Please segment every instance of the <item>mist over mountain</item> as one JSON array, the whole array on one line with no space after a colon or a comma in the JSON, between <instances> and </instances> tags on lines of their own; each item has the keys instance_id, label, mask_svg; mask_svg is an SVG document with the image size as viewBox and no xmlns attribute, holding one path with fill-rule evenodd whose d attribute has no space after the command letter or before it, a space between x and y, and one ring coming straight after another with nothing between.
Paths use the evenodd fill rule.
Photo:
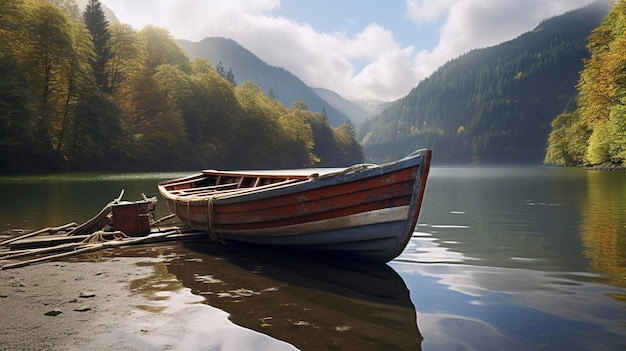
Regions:
<instances>
[{"instance_id":1,"label":"mist over mountain","mask_svg":"<svg viewBox=\"0 0 626 351\"><path fill-rule=\"evenodd\" d=\"M238 84L247 81L253 81L267 95L271 94L279 101L288 107L295 101L304 101L308 106L310 111L317 112L325 111L331 126L336 127L348 121L348 117L322 98L293 74L284 69L268 65L252 53L231 39L213 37L204 39L199 42L194 42L186 40L177 40L177 42L190 58L200 57L208 60L215 67L221 62L226 71L231 69Z\"/></svg>"},{"instance_id":2,"label":"mist over mountain","mask_svg":"<svg viewBox=\"0 0 626 351\"><path fill-rule=\"evenodd\" d=\"M473 50L445 64L429 77L418 84L408 95L387 107L384 111L359 125L357 130L368 160L376 162L402 157L419 148L432 147L435 163L543 163L551 122L577 94L575 89L584 59L590 56L585 46L590 32L600 24L610 9L608 1L602 0L580 9L543 21L535 29L507 42L488 48Z\"/></svg>"},{"instance_id":3,"label":"mist over mountain","mask_svg":"<svg viewBox=\"0 0 626 351\"><path fill-rule=\"evenodd\" d=\"M334 91L322 88L313 88L313 91L325 101L329 103L333 107L345 115L356 125L373 116L374 112L367 110L361 106L344 98Z\"/></svg>"}]
</instances>

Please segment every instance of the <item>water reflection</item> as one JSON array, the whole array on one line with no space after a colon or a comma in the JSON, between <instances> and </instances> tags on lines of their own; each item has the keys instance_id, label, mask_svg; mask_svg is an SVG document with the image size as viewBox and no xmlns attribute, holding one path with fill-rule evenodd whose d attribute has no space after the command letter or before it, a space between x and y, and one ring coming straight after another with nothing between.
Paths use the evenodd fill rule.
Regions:
<instances>
[{"instance_id":1,"label":"water reflection","mask_svg":"<svg viewBox=\"0 0 626 351\"><path fill-rule=\"evenodd\" d=\"M289 349L288 344L303 350L421 350L422 337L417 325L416 311L408 289L402 278L388 265L289 254L285 252L235 245L217 245L197 242L186 248L183 244L148 246L115 251L111 254L123 256L158 257L165 260L161 263L146 262L154 267L152 275L131 282L132 291L144 295L150 303L140 306L133 312L140 328L152 331L149 335L135 337L134 345L155 349L165 345L176 345L193 349L229 349L234 345L246 349ZM178 329L179 335L185 342L167 337L167 324ZM207 336L202 340L195 340L201 332ZM152 321L143 327L142 319ZM148 315L159 316L155 320Z\"/></svg>"},{"instance_id":2,"label":"water reflection","mask_svg":"<svg viewBox=\"0 0 626 351\"><path fill-rule=\"evenodd\" d=\"M626 287L626 178L621 172L606 174L599 172L590 171L586 173L587 183L587 196L586 201L581 201L582 222L580 229L584 249L583 253L589 259L590 271L600 272L606 275L606 282L617 286ZM626 301L626 293L614 296Z\"/></svg>"},{"instance_id":3,"label":"water reflection","mask_svg":"<svg viewBox=\"0 0 626 351\"><path fill-rule=\"evenodd\" d=\"M410 248L427 247L418 254L406 251L398 259L390 263L411 289L411 294L420 318L420 329L426 337L422 346L424 350L584 350L611 350L623 348L626 335L624 324L626 313L622 306L610 297L621 292L620 288L589 282L602 275L585 272L548 272L530 269L498 267L470 264L473 260L459 261L464 255L449 248L435 248L442 245L425 233L418 233L411 239Z\"/></svg>"},{"instance_id":4,"label":"water reflection","mask_svg":"<svg viewBox=\"0 0 626 351\"><path fill-rule=\"evenodd\" d=\"M261 332L305 350L339 349L344 350L420 350L421 337L416 322L416 312L404 282L395 271L386 265L290 255L284 252L268 251L253 248L224 246L214 251L191 252L169 260L168 271L172 273L196 294L206 297L205 303L230 313L229 319L239 325Z\"/></svg>"}]
</instances>

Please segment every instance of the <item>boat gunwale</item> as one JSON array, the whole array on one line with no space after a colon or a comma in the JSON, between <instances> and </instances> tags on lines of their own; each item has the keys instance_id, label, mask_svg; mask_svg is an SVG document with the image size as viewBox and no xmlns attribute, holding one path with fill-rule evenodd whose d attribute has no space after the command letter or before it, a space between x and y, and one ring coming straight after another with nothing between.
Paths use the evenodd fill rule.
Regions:
<instances>
[{"instance_id":1,"label":"boat gunwale","mask_svg":"<svg viewBox=\"0 0 626 351\"><path fill-rule=\"evenodd\" d=\"M279 196L286 194L299 192L303 190L310 190L352 182L360 181L364 179L395 172L415 165L421 168L420 164L425 158L425 153L421 153L389 163L380 165L376 167L334 176L319 178L309 178L288 184L277 183L264 185L253 188L241 188L241 190L250 189L238 195L236 191L216 191L206 195L195 198L192 196L182 196L171 193L167 188L171 181L167 181L159 183L159 187L163 196L169 199L186 203L193 205L194 202L200 202L205 201L210 197L223 193L232 193L232 196L220 198L216 197L215 202L223 205L245 201L255 201L266 197ZM252 176L252 171L238 172L220 172L218 173L224 173L230 176ZM208 176L204 173L199 173L185 178L188 179L197 178L199 183ZM413 181L417 181L417 175ZM294 187L302 188L294 190Z\"/></svg>"}]
</instances>

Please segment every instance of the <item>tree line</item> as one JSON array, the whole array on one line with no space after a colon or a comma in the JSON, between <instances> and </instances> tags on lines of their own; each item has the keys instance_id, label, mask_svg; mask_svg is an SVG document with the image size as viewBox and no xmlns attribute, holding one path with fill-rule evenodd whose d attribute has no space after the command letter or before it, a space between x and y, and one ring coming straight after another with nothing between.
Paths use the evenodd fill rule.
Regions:
<instances>
[{"instance_id":1,"label":"tree line","mask_svg":"<svg viewBox=\"0 0 626 351\"><path fill-rule=\"evenodd\" d=\"M581 165L624 164L626 159L626 1L615 1L609 13L600 26L593 30L588 39L587 48L592 56L584 61L584 68L581 72L577 88L578 93L564 111L551 122L552 131L549 136L545 162L553 164L571 166Z\"/></svg>"},{"instance_id":2,"label":"tree line","mask_svg":"<svg viewBox=\"0 0 626 351\"><path fill-rule=\"evenodd\" d=\"M202 168L260 168L347 165L363 161L363 150L350 123L332 129L324 113L310 111L305 103L297 102L288 107L263 93L252 81L236 85L232 70L224 74L222 65L217 71L206 59L190 60L165 29L149 25L138 31L125 24L108 24L99 0L90 0L82 13L74 0L0 0L0 168L0 172L31 172L109 170L188 170Z\"/></svg>"}]
</instances>

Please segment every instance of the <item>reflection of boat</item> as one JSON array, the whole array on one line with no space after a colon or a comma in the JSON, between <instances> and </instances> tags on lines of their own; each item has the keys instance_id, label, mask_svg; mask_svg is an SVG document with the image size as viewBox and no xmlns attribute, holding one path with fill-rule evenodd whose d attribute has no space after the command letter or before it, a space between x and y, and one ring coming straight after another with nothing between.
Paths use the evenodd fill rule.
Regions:
<instances>
[{"instance_id":1,"label":"reflection of boat","mask_svg":"<svg viewBox=\"0 0 626 351\"><path fill-rule=\"evenodd\" d=\"M213 238L250 243L340 252L345 256L379 262L387 262L398 256L404 249L412 234L418 218L430 165L431 150L419 150L401 160L383 165L359 165L344 169L322 169L310 170L229 172L217 171L205 171L196 175L159 183L159 190L173 213L191 227L208 232Z\"/></svg>"},{"instance_id":2,"label":"reflection of boat","mask_svg":"<svg viewBox=\"0 0 626 351\"><path fill-rule=\"evenodd\" d=\"M322 260L300 255L296 256L279 251L237 247L228 245L219 247L210 246L204 248L219 250L218 254L191 251L185 256L176 258L169 262L167 269L195 294L205 296L206 303L230 313L229 319L237 324L287 342L303 350L420 350L422 338L417 326L415 309L404 281L393 269L385 264L367 263L336 258Z\"/></svg>"}]
</instances>

